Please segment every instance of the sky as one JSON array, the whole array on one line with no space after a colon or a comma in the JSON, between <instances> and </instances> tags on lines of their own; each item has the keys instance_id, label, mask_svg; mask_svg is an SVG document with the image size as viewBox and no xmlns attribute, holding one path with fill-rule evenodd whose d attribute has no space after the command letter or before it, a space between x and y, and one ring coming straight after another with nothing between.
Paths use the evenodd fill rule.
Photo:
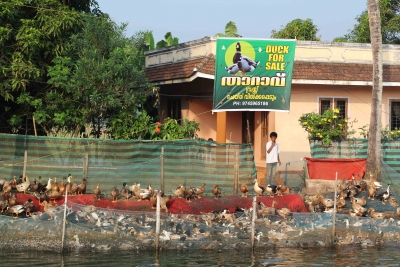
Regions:
<instances>
[{"instance_id":1,"label":"sky","mask_svg":"<svg viewBox=\"0 0 400 267\"><path fill-rule=\"evenodd\" d=\"M179 43L200 39L206 36L213 36L217 33L224 33L225 25L230 21L235 22L239 33L244 38L270 38L272 30L279 30L291 21L298 18L303 20L310 18L319 30L317 34L323 41L331 41L335 38L347 34L357 23L356 19L367 7L367 0L279 0L275 1L267 0L204 0L200 1L186 0L97 0L101 11L109 14L111 18L118 24L126 22L128 26L125 34L128 38L140 30L151 30L156 43L164 38L165 33L170 31L174 37L179 37Z\"/></svg>"}]
</instances>

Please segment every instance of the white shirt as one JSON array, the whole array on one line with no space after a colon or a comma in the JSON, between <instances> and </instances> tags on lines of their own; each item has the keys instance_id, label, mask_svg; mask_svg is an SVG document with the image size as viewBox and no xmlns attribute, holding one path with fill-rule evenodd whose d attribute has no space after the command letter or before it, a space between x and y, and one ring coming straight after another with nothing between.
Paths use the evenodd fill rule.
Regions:
<instances>
[{"instance_id":1,"label":"white shirt","mask_svg":"<svg viewBox=\"0 0 400 267\"><path fill-rule=\"evenodd\" d=\"M266 163L274 163L278 162L278 156L280 152L279 146L278 143L275 143L274 147L271 149L270 153L266 153ZM268 141L266 145L266 151L268 151L272 144L272 141Z\"/></svg>"}]
</instances>

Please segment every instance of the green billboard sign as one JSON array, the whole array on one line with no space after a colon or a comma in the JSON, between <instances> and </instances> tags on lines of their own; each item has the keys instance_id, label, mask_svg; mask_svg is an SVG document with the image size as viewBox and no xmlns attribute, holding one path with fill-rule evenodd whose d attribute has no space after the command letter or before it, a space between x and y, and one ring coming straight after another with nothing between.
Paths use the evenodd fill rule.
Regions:
<instances>
[{"instance_id":1,"label":"green billboard sign","mask_svg":"<svg viewBox=\"0 0 400 267\"><path fill-rule=\"evenodd\" d=\"M253 111L261 110L264 111L289 111L290 105L291 84L296 42L295 40L275 39L256 39L218 38L216 44L216 58L213 101L213 112L242 110Z\"/></svg>"}]
</instances>

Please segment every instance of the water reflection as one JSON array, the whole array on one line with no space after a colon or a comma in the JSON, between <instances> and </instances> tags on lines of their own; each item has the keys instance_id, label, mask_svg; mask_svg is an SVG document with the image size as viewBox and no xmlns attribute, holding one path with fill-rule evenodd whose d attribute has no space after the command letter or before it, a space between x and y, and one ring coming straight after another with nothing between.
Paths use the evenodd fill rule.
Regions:
<instances>
[{"instance_id":1,"label":"water reflection","mask_svg":"<svg viewBox=\"0 0 400 267\"><path fill-rule=\"evenodd\" d=\"M306 249L280 248L271 248L264 250L256 250L253 254L251 250L219 251L161 251L158 253L148 251L144 252L140 251L126 251L100 252L92 253L79 251L75 251L62 254L50 252L24 251L26 252L4 251L0 251L1 262L0 266L101 266L135 266L139 267L156 266L172 266L176 267L191 266L241 266L245 267L272 266L399 266L400 258L400 248L371 248L351 247L347 248L341 247L333 249L311 248Z\"/></svg>"}]
</instances>

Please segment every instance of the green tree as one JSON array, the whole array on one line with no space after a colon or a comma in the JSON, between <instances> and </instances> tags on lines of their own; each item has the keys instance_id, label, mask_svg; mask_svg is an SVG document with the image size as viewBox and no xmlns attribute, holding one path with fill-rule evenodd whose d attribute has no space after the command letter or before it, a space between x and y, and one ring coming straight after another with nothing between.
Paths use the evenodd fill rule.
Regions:
<instances>
[{"instance_id":1,"label":"green tree","mask_svg":"<svg viewBox=\"0 0 400 267\"><path fill-rule=\"evenodd\" d=\"M214 36L219 37L243 37L237 33L238 31L237 27L235 23L236 22L230 21L226 24L225 28L225 32L223 33L218 33Z\"/></svg>"},{"instance_id":2,"label":"green tree","mask_svg":"<svg viewBox=\"0 0 400 267\"><path fill-rule=\"evenodd\" d=\"M387 44L400 44L400 0L379 0L380 20L382 39L382 43ZM352 30L349 31L349 33L341 37L336 38L332 41L337 42L343 42L366 43L371 43L370 27L369 20L368 11L367 9L360 14L356 17L357 23Z\"/></svg>"},{"instance_id":3,"label":"green tree","mask_svg":"<svg viewBox=\"0 0 400 267\"><path fill-rule=\"evenodd\" d=\"M124 23L120 27L103 15L102 19L88 17L84 19L83 31L73 36L70 50L54 59L54 65L49 68L50 83L52 88L46 96L47 102L36 105L35 119L48 131L55 130L64 130L77 137L82 129L89 121L93 136L98 137L106 131L115 139L126 139L135 138L141 134L139 126L145 127L150 121L145 112L141 112L141 106L146 101L146 97L153 94L155 89L148 82L144 74L143 57L143 49L146 45L145 40L146 33L140 33L135 36L141 40L126 38L123 33L126 27ZM63 95L63 101L59 101L59 95ZM141 124L135 123L139 117Z\"/></svg>"},{"instance_id":4,"label":"green tree","mask_svg":"<svg viewBox=\"0 0 400 267\"><path fill-rule=\"evenodd\" d=\"M312 41L319 41L321 37L317 37L318 28L312 21L309 17L307 20L297 19L293 20L284 27L282 26L281 30L277 31L273 29L271 33L271 38L286 39L292 39Z\"/></svg>"},{"instance_id":5,"label":"green tree","mask_svg":"<svg viewBox=\"0 0 400 267\"><path fill-rule=\"evenodd\" d=\"M156 47L157 49L171 46L176 45L179 43L179 39L177 37L173 37L171 32L167 32L164 37L165 39L158 42L157 41Z\"/></svg>"},{"instance_id":6,"label":"green tree","mask_svg":"<svg viewBox=\"0 0 400 267\"><path fill-rule=\"evenodd\" d=\"M89 0L64 1L56 0L37 1L21 0L0 1L0 109L0 132L28 133L32 126L32 117L34 110L31 104L39 102L50 89L47 83L47 70L55 57L68 49L70 36L81 31L82 15L96 15L101 14L95 1Z\"/></svg>"}]
</instances>

